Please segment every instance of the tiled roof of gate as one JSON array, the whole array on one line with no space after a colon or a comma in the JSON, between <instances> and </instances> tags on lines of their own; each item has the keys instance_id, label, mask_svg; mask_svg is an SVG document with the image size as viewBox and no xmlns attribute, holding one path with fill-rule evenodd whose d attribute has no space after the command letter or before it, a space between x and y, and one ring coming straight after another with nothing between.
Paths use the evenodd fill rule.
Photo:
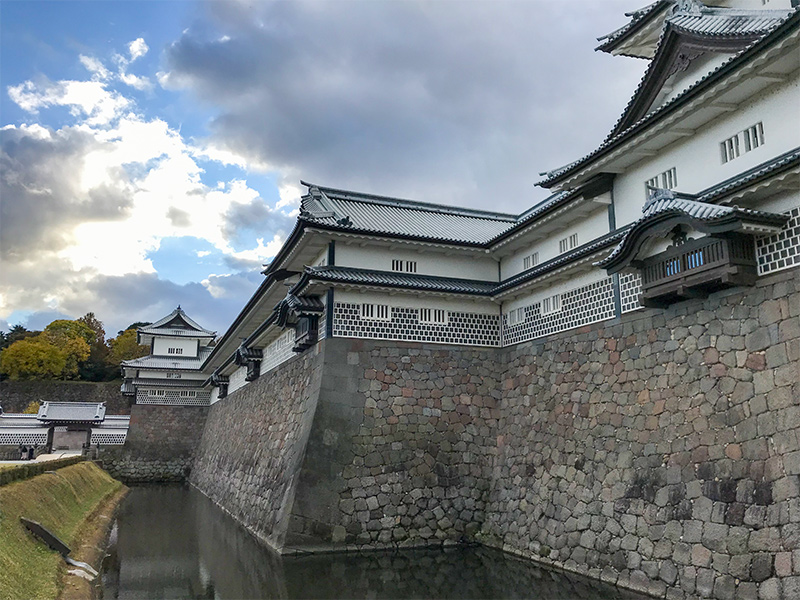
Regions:
<instances>
[{"instance_id":1,"label":"tiled roof of gate","mask_svg":"<svg viewBox=\"0 0 800 600\"><path fill-rule=\"evenodd\" d=\"M97 422L101 421L105 418L106 408L105 403L71 402L43 402L38 411L37 417L38 421L52 422L56 421L61 422Z\"/></svg>"},{"instance_id":2,"label":"tiled roof of gate","mask_svg":"<svg viewBox=\"0 0 800 600\"><path fill-rule=\"evenodd\" d=\"M485 282L453 278L424 275L378 271L345 267L327 266L325 267L306 267L305 271L311 279L330 282L360 284L451 293L489 295L497 285L495 282Z\"/></svg>"},{"instance_id":3,"label":"tiled roof of gate","mask_svg":"<svg viewBox=\"0 0 800 600\"><path fill-rule=\"evenodd\" d=\"M472 245L484 244L516 223L515 215L437 205L321 187L303 182L310 190L302 199L300 218L308 222L339 230Z\"/></svg>"}]
</instances>

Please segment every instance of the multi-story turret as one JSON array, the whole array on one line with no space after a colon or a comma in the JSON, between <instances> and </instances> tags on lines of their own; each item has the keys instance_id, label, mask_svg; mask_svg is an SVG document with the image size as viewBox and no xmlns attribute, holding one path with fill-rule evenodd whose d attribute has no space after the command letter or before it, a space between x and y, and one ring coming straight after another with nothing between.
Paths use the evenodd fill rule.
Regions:
<instances>
[{"instance_id":1,"label":"multi-story turret","mask_svg":"<svg viewBox=\"0 0 800 600\"><path fill-rule=\"evenodd\" d=\"M122 388L123 394L134 396L137 404L163 404L208 405L210 392L201 388L205 378L198 369L210 353L213 347L215 332L203 328L193 320L178 306L173 312L158 321L137 330L138 344L149 345L152 350L148 356L122 362L124 381Z\"/></svg>"}]
</instances>

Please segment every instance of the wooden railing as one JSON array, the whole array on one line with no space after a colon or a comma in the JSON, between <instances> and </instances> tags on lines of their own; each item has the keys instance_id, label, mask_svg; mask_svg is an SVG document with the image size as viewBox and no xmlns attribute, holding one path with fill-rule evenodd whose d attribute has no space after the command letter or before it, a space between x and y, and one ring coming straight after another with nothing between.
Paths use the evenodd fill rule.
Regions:
<instances>
[{"instance_id":1,"label":"wooden railing","mask_svg":"<svg viewBox=\"0 0 800 600\"><path fill-rule=\"evenodd\" d=\"M755 250L752 240L748 235L735 237L717 238L707 237L687 242L683 245L670 248L664 252L642 261L641 266L643 296L646 300L670 297L676 299L697 295L691 292L711 291L732 285L751 284L756 274Z\"/></svg>"}]
</instances>

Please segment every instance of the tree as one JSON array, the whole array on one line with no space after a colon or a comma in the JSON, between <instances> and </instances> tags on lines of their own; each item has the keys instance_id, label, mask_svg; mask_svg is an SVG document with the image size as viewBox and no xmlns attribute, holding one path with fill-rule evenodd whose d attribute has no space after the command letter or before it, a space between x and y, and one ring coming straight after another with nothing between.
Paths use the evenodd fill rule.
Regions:
<instances>
[{"instance_id":1,"label":"tree","mask_svg":"<svg viewBox=\"0 0 800 600\"><path fill-rule=\"evenodd\" d=\"M31 401L22 412L22 414L38 414L40 406L39 402L35 401Z\"/></svg>"},{"instance_id":2,"label":"tree","mask_svg":"<svg viewBox=\"0 0 800 600\"><path fill-rule=\"evenodd\" d=\"M91 348L91 344L96 338L95 332L84 323L78 321L62 320L57 320L50 323L45 329L42 335L46 337L50 343L64 351L66 355L66 363L61 375L63 379L77 379L79 375L79 368L82 363L89 359Z\"/></svg>"},{"instance_id":3,"label":"tree","mask_svg":"<svg viewBox=\"0 0 800 600\"><path fill-rule=\"evenodd\" d=\"M94 331L95 335L94 339L90 345L90 357L79 366L79 373L80 379L88 381L101 381L113 379L116 374L116 369L109 369L108 363L109 347L106 343L105 338L105 332L103 324L100 320L96 318L94 312L90 312L85 315L76 321L84 324Z\"/></svg>"},{"instance_id":4,"label":"tree","mask_svg":"<svg viewBox=\"0 0 800 600\"><path fill-rule=\"evenodd\" d=\"M118 366L123 360L129 360L147 355L150 352L148 347L137 343L137 333L135 329L128 329L120 334L117 338L110 340L110 352L108 358L109 364Z\"/></svg>"},{"instance_id":5,"label":"tree","mask_svg":"<svg viewBox=\"0 0 800 600\"><path fill-rule=\"evenodd\" d=\"M122 335L126 331L131 330L135 331L142 327L148 326L152 324L149 322L134 322L123 330L118 331L118 336Z\"/></svg>"},{"instance_id":6,"label":"tree","mask_svg":"<svg viewBox=\"0 0 800 600\"><path fill-rule=\"evenodd\" d=\"M67 366L67 353L54 345L43 335L34 337L18 340L0 352L0 372L6 375L12 380L51 379L59 377Z\"/></svg>"}]
</instances>

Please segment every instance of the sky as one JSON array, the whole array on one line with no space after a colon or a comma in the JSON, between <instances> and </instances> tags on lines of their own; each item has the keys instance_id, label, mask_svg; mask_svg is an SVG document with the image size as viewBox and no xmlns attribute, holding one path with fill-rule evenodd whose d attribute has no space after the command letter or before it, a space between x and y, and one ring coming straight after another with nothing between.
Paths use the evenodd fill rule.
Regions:
<instances>
[{"instance_id":1,"label":"sky","mask_svg":"<svg viewBox=\"0 0 800 600\"><path fill-rule=\"evenodd\" d=\"M111 336L135 321L155 321L180 305L203 326L223 334L260 283L263 268L277 252L296 220L303 180L326 186L430 202L519 214L549 195L535 184L541 173L580 158L601 143L626 105L646 66L643 61L595 52L596 38L621 26L641 2L627 0L371 1L63 1L3 0L0 11L0 331L18 324L38 330L57 318L76 318L93 311Z\"/></svg>"}]
</instances>

